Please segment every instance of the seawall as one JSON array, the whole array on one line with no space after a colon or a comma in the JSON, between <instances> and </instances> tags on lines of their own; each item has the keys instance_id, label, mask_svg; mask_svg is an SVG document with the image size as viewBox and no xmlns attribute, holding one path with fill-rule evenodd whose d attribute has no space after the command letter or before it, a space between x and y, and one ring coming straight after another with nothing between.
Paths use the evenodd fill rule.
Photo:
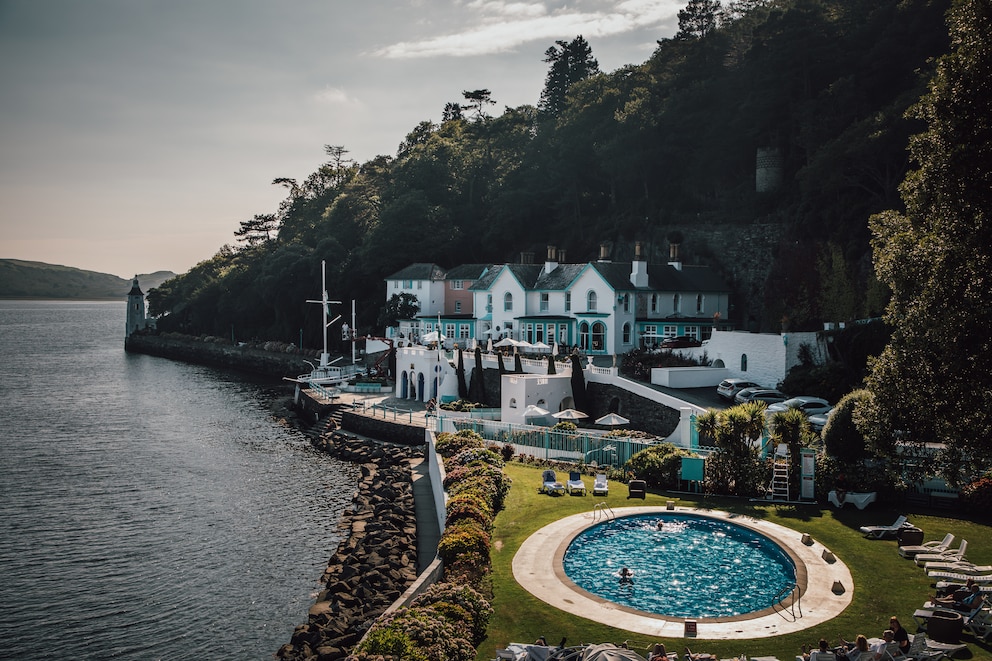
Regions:
<instances>
[{"instance_id":1,"label":"seawall","mask_svg":"<svg viewBox=\"0 0 992 661\"><path fill-rule=\"evenodd\" d=\"M217 338L199 338L174 334L161 335L137 333L125 339L125 350L130 353L146 354L190 363L236 370L277 378L309 372L310 367L303 359L313 360L316 356L309 352L301 352L293 347L294 353L290 353L284 348L289 346L276 343L267 343L263 345L233 345ZM271 350L279 347L283 350ZM273 347L267 350L265 346Z\"/></svg>"}]
</instances>

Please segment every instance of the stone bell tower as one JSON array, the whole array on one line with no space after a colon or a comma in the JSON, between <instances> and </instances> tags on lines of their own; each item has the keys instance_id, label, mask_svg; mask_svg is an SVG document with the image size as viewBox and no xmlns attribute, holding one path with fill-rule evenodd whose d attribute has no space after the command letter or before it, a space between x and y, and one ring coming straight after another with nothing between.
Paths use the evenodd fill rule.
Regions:
<instances>
[{"instance_id":1,"label":"stone bell tower","mask_svg":"<svg viewBox=\"0 0 992 661\"><path fill-rule=\"evenodd\" d=\"M135 331L144 329L148 326L145 314L145 304L144 295L139 286L138 279L136 276L132 281L132 287L127 296L126 337L130 337Z\"/></svg>"}]
</instances>

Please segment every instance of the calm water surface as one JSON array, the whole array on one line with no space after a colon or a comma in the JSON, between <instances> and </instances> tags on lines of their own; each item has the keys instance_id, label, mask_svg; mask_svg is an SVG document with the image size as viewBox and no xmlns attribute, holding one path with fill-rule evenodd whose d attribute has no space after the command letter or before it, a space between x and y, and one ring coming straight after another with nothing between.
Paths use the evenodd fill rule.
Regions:
<instances>
[{"instance_id":1,"label":"calm water surface","mask_svg":"<svg viewBox=\"0 0 992 661\"><path fill-rule=\"evenodd\" d=\"M269 659L305 619L326 562L342 537L336 527L341 511L349 504L357 469L313 451L303 436L279 424L270 413L270 403L288 392L280 383L152 357L124 353L125 302L0 301L0 659Z\"/></svg>"}]
</instances>

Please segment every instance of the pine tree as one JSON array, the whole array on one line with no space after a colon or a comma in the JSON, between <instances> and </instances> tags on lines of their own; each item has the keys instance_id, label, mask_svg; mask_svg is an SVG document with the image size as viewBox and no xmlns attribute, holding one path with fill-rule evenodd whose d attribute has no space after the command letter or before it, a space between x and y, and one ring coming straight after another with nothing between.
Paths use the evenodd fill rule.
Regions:
<instances>
[{"instance_id":1,"label":"pine tree","mask_svg":"<svg viewBox=\"0 0 992 661\"><path fill-rule=\"evenodd\" d=\"M545 53L544 61L551 64L538 107L543 115L559 118L565 107L567 94L572 85L600 72L598 62L593 56L591 47L580 34L570 42L556 41L556 47L549 48Z\"/></svg>"}]
</instances>

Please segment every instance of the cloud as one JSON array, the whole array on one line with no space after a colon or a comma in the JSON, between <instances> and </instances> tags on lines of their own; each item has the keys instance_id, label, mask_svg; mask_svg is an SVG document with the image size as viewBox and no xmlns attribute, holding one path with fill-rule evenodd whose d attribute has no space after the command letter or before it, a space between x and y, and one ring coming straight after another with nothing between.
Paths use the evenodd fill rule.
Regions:
<instances>
[{"instance_id":1,"label":"cloud","mask_svg":"<svg viewBox=\"0 0 992 661\"><path fill-rule=\"evenodd\" d=\"M471 14L469 24L462 31L413 41L399 42L377 50L373 54L380 57L392 59L405 59L450 56L459 57L483 55L511 51L523 44L538 40L567 39L579 34L587 38L614 36L661 24L675 13L682 3L677 0L618 0L605 8L593 11L583 11L566 7L556 10L548 10L544 5L519 2L494 2L487 0L473 0L462 7Z\"/></svg>"},{"instance_id":2,"label":"cloud","mask_svg":"<svg viewBox=\"0 0 992 661\"><path fill-rule=\"evenodd\" d=\"M315 98L319 103L334 106L362 106L361 102L357 99L349 96L347 92L341 88L331 87L326 87L315 94Z\"/></svg>"}]
</instances>

